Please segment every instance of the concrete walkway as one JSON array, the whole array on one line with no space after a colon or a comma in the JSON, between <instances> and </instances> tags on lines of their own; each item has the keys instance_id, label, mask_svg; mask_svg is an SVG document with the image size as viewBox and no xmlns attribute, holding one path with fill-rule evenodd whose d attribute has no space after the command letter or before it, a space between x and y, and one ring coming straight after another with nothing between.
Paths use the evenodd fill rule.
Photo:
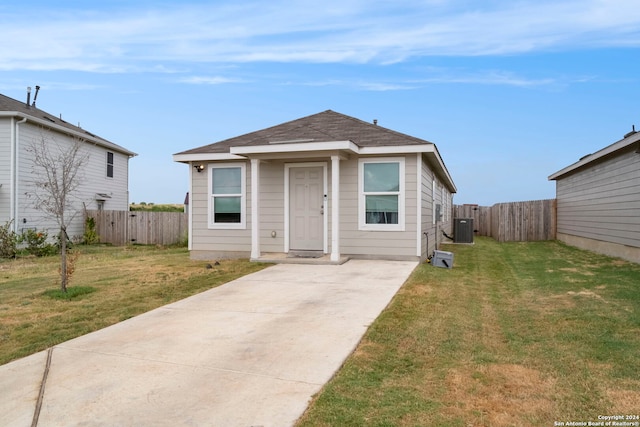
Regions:
<instances>
[{"instance_id":1,"label":"concrete walkway","mask_svg":"<svg viewBox=\"0 0 640 427\"><path fill-rule=\"evenodd\" d=\"M205 292L56 346L53 350L38 426L278 426L290 426L302 415L310 400L333 375L357 345L367 328L386 306L417 264L412 262L370 261L352 260L342 265L276 265ZM46 351L0 366L0 426L31 426L47 357Z\"/></svg>"}]
</instances>

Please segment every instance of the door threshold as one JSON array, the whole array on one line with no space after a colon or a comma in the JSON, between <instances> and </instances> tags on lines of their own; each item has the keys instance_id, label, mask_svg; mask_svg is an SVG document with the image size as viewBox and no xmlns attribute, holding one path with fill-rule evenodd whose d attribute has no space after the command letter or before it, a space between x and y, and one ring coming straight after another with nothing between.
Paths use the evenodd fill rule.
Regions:
<instances>
[{"instance_id":1,"label":"door threshold","mask_svg":"<svg viewBox=\"0 0 640 427\"><path fill-rule=\"evenodd\" d=\"M323 254L321 257L317 258L290 257L288 253L263 253L257 258L251 258L250 261L255 262L259 262L279 264L298 264L321 265L340 265L346 263L351 257L341 255L338 261L330 261L331 254Z\"/></svg>"},{"instance_id":2,"label":"door threshold","mask_svg":"<svg viewBox=\"0 0 640 427\"><path fill-rule=\"evenodd\" d=\"M287 255L288 258L320 258L324 256L324 252L322 251L310 250L290 250L288 254Z\"/></svg>"}]
</instances>

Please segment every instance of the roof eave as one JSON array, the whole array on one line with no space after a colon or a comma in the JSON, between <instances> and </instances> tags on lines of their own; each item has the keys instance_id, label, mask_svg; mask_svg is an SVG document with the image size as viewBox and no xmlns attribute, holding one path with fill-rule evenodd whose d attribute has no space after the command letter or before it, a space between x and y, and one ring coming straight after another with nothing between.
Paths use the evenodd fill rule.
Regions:
<instances>
[{"instance_id":1,"label":"roof eave","mask_svg":"<svg viewBox=\"0 0 640 427\"><path fill-rule=\"evenodd\" d=\"M175 162L187 163L191 162L212 161L239 160L246 160L247 157L228 153L184 153L186 154L177 153L172 156Z\"/></svg>"},{"instance_id":2,"label":"roof eave","mask_svg":"<svg viewBox=\"0 0 640 427\"><path fill-rule=\"evenodd\" d=\"M94 143L94 144L109 148L120 153L128 155L130 158L139 155L107 140L98 137L94 137L85 133L68 128L24 113L16 111L0 111L0 117L9 117L26 118L27 120L47 128L53 129L59 132L80 138L80 139Z\"/></svg>"},{"instance_id":3,"label":"roof eave","mask_svg":"<svg viewBox=\"0 0 640 427\"><path fill-rule=\"evenodd\" d=\"M629 147L629 146L640 142L640 132L636 132L592 154L586 156L577 162L562 169L554 173L548 177L548 180L555 180L563 176L598 160L606 156Z\"/></svg>"},{"instance_id":4,"label":"roof eave","mask_svg":"<svg viewBox=\"0 0 640 427\"><path fill-rule=\"evenodd\" d=\"M307 154L316 152L322 154L338 152L359 155L386 155L409 154L422 154L428 156L437 169L438 173L452 193L456 193L457 189L445 165L435 144L431 143L396 146L370 146L360 147L351 141L327 141L323 142L287 143L281 143L246 146L231 147L229 153L178 153L173 155L173 161L185 163L209 161L245 160L249 158L267 155L271 157L281 154L303 153Z\"/></svg>"},{"instance_id":5,"label":"roof eave","mask_svg":"<svg viewBox=\"0 0 640 427\"><path fill-rule=\"evenodd\" d=\"M297 153L305 153L317 151L327 151L342 150L354 153L358 153L359 147L351 141L326 141L324 142L287 143L276 143L260 145L230 147L230 153L233 154L251 156L251 155L262 154Z\"/></svg>"}]
</instances>

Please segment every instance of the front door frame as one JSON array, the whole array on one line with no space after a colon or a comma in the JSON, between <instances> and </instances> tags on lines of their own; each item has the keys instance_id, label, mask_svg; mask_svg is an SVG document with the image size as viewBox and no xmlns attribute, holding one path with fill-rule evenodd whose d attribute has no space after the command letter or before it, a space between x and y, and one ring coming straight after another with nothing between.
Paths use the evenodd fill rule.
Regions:
<instances>
[{"instance_id":1,"label":"front door frame","mask_svg":"<svg viewBox=\"0 0 640 427\"><path fill-rule=\"evenodd\" d=\"M299 163L285 163L284 168L284 252L289 254L290 248L290 217L289 213L290 201L290 190L289 186L290 180L290 169L294 168L323 167L323 200L322 204L324 213L323 218L323 253L328 253L328 217L327 206L328 178L328 162L301 162Z\"/></svg>"}]
</instances>

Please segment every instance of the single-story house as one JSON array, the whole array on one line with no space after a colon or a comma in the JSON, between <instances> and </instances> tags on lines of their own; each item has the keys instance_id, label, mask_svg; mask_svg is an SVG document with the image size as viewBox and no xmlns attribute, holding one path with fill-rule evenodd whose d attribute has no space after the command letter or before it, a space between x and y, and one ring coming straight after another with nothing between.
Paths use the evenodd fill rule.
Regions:
<instances>
[{"instance_id":1,"label":"single-story house","mask_svg":"<svg viewBox=\"0 0 640 427\"><path fill-rule=\"evenodd\" d=\"M11 229L19 235L26 229L46 230L51 238L59 229L54 218L47 217L34 206L34 201L28 197L34 190L34 167L30 148L33 144L43 140L47 143L56 144L64 149L78 140L82 141L82 148L88 156L79 175L81 183L70 200L74 204L73 208L80 212L68 224L67 233L70 237L81 236L85 230L82 213L83 204L88 209L128 210L129 204L128 179L129 171L129 159L137 154L122 147L36 107L35 102L31 103L29 94L25 103L0 94L0 224L11 222Z\"/></svg>"},{"instance_id":2,"label":"single-story house","mask_svg":"<svg viewBox=\"0 0 640 427\"><path fill-rule=\"evenodd\" d=\"M584 156L577 162L549 176L549 180L556 180L557 216L557 238L573 246L612 256L620 257L635 262L640 262L640 133L634 129L618 141L592 154Z\"/></svg>"},{"instance_id":3,"label":"single-story house","mask_svg":"<svg viewBox=\"0 0 640 427\"><path fill-rule=\"evenodd\" d=\"M364 121L329 110L323 112L197 148L174 154L173 160L189 164L189 247L192 258L250 257L253 261L268 258L268 254L286 254L290 256L325 256L330 262L337 263L349 258L425 260L442 239L442 232L451 232L452 198L456 188L435 144Z\"/></svg>"}]
</instances>

